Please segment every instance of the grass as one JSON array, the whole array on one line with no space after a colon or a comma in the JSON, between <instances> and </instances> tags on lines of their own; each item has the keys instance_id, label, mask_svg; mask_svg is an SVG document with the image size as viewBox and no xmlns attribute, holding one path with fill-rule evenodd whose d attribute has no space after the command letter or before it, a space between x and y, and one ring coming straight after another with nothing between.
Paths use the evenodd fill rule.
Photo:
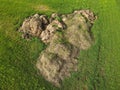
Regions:
<instances>
[{"instance_id":1,"label":"grass","mask_svg":"<svg viewBox=\"0 0 120 90\"><path fill-rule=\"evenodd\" d=\"M120 54L119 56L120 50L120 39L119 41L120 35L120 31L119 33L120 28L119 24L120 24L119 20L120 12L119 14L120 9L120 5L119 7L120 1L118 0L61 0L25 0L0 0L0 90L119 90L120 86L120 70L119 72L120 64ZM51 85L51 84L44 80L42 76L38 75L38 72L35 66L38 57L40 52L45 48L45 45L39 40L35 38L31 39L33 40L28 41L21 39L21 35L17 30L20 26L25 18L36 13L44 14L49 15L53 12L57 12L61 14L70 13L74 10L76 10L77 9L89 9L93 11L97 14L98 18L95 23L92 29L96 41L95 44L89 50L85 51L81 51L79 59L79 71L76 73L72 73L72 74L71 78L66 78L61 88L57 88Z\"/></svg>"}]
</instances>

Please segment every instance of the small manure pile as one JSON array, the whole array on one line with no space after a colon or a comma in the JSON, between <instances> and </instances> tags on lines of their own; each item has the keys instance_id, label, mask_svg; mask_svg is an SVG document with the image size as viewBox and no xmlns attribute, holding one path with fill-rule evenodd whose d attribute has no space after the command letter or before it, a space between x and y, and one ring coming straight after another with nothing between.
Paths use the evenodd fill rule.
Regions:
<instances>
[{"instance_id":1,"label":"small manure pile","mask_svg":"<svg viewBox=\"0 0 120 90\"><path fill-rule=\"evenodd\" d=\"M78 62L77 59L80 50L87 50L93 43L94 42L93 37L91 34L91 28L93 25L96 18L96 17L93 12L92 12L88 10L79 10L77 11L72 12L74 13L63 15L59 15L55 13L50 16L52 17L48 18L46 15L42 15L36 14L26 19L25 20L22 25L19 31L24 33L23 34L22 37L26 39L28 39L33 36L36 37L37 37L42 40L45 44L48 44L48 46L45 50L41 52L36 64L36 66L39 70L41 74L45 79L53 84L58 87L60 87L61 84L64 79L64 78L69 77L71 72L77 71Z\"/></svg>"}]
</instances>

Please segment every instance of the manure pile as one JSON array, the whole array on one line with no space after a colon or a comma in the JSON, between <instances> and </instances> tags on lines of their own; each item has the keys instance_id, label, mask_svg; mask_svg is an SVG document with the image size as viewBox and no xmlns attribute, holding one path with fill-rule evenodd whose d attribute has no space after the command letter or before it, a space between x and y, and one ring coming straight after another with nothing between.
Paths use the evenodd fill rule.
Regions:
<instances>
[{"instance_id":1,"label":"manure pile","mask_svg":"<svg viewBox=\"0 0 120 90\"><path fill-rule=\"evenodd\" d=\"M46 15L42 15L36 14L26 19L25 20L19 30L19 31L23 33L22 36L22 37L26 39L30 39L30 37L37 37L43 41L44 43L48 45L48 46L45 50L41 52L36 64L36 66L39 70L41 74L45 79L53 84L58 87L60 87L61 84L64 79L64 78L69 77L71 72L77 71L78 63L77 58L79 54L80 50L87 50L94 42L94 40L91 32L91 28L93 25L96 18L96 17L93 12L92 12L89 10L80 10L76 11L72 12L74 13L63 15L58 15L60 14L53 13L49 19Z\"/></svg>"}]
</instances>

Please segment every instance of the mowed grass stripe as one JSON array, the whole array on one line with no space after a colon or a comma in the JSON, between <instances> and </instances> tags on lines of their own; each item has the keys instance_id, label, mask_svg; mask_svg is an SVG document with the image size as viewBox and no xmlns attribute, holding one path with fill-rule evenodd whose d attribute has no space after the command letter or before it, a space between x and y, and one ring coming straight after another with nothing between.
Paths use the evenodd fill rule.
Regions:
<instances>
[{"instance_id":1,"label":"mowed grass stripe","mask_svg":"<svg viewBox=\"0 0 120 90\"><path fill-rule=\"evenodd\" d=\"M100 33L101 33L102 46L101 51L101 59L104 63L103 67L105 68L106 82L107 90L118 90L120 86L119 82L120 80L120 73L118 69L120 68L120 61L119 57L120 57L119 55L120 51L119 52L120 45L119 47L120 42L119 39L120 31L119 33L120 28L119 23L119 14L120 16L115 0L107 1L107 0L105 1L103 0L100 2L103 8L101 11L101 17L102 19L101 20L106 23L102 23L101 29L102 29Z\"/></svg>"}]
</instances>

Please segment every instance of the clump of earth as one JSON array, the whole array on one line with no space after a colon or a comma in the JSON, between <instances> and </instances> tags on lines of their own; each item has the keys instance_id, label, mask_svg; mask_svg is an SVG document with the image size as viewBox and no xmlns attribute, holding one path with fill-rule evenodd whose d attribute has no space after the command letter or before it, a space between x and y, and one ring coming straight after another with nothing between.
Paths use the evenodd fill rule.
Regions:
<instances>
[{"instance_id":1,"label":"clump of earth","mask_svg":"<svg viewBox=\"0 0 120 90\"><path fill-rule=\"evenodd\" d=\"M46 15L42 15L36 14L26 19L25 20L22 25L19 31L24 33L23 34L22 37L26 39L28 39L31 37L37 37L42 40L45 44L48 44L48 46L45 50L41 52L39 57L38 58L36 65L41 74L45 79L53 84L58 87L60 87L63 80L66 78L71 76L71 72L74 72L78 70L78 63L77 58L79 54L80 50L86 50L89 48L90 48L94 41L91 32L91 28L93 25L96 18L96 17L92 11L88 10L79 10L77 11L72 12L74 13L64 15L60 15L56 13L53 13L49 19Z\"/></svg>"}]
</instances>

